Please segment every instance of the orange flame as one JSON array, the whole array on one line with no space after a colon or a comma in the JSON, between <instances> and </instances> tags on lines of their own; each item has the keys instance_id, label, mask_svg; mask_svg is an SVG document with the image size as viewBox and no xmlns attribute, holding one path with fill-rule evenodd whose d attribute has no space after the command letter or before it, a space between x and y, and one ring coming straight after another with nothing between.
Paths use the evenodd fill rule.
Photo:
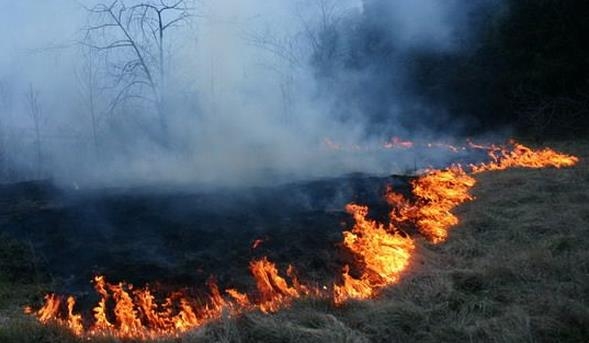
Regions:
<instances>
[{"instance_id":1,"label":"orange flame","mask_svg":"<svg viewBox=\"0 0 589 343\"><path fill-rule=\"evenodd\" d=\"M68 314L67 325L70 329L73 332L77 335L83 334L82 315L74 313L74 309L76 302L74 298L71 296L67 298L67 304Z\"/></svg>"},{"instance_id":2,"label":"orange flame","mask_svg":"<svg viewBox=\"0 0 589 343\"><path fill-rule=\"evenodd\" d=\"M412 182L413 194L416 199L414 204L409 204L404 199L400 200L399 196L390 194L386 197L389 203L398 207L391 212L391 220L398 222L408 221L415 223L420 232L434 243L438 243L446 240L449 229L458 223L458 218L450 212L462 203L473 199L469 192L476 182L474 178L470 176L458 165L454 165L445 170L429 170L422 176Z\"/></svg>"},{"instance_id":3,"label":"orange flame","mask_svg":"<svg viewBox=\"0 0 589 343\"><path fill-rule=\"evenodd\" d=\"M291 277L293 287L284 278L280 276L275 265L268 261L265 257L260 260L254 261L250 263L250 269L255 279L260 298L259 307L261 311L266 313L271 312L275 312L293 299L307 293L307 288L299 284L296 278ZM294 276L292 266L289 266L290 274Z\"/></svg>"},{"instance_id":4,"label":"orange flame","mask_svg":"<svg viewBox=\"0 0 589 343\"><path fill-rule=\"evenodd\" d=\"M484 163L476 165L471 165L472 170L475 174L480 172L502 170L515 167L528 168L538 168L553 167L558 168L574 166L579 160L578 157L559 153L549 148L545 148L540 150L534 150L514 141L511 141L512 148L492 146L488 149L488 154L492 161L488 163Z\"/></svg>"},{"instance_id":5,"label":"orange flame","mask_svg":"<svg viewBox=\"0 0 589 343\"><path fill-rule=\"evenodd\" d=\"M291 264L287 269L286 277L280 275L277 267L265 257L251 262L249 268L255 280L257 292L253 294L243 293L235 289L220 290L213 278L208 281L209 295L203 299L195 299L187 296L182 292L174 292L160 302L149 288L136 289L130 284L123 282L116 284L107 283L103 276L95 276L94 287L100 299L93 310L94 323L86 329L82 315L75 313L76 301L72 296L65 300L53 294L48 294L42 307L35 312L28 306L24 312L32 314L43 324L54 322L69 329L77 336L88 338L95 336L112 336L124 339L142 339L175 336L221 318L223 314L238 315L247 311L259 310L265 313L275 312L303 296L329 296L336 305L351 299L367 299L376 296L381 288L396 284L409 266L416 246L414 239L403 233L400 228L410 225L416 227L422 235L435 244L446 240L450 229L460 221L452 212L459 205L474 198L469 192L476 182L472 175L487 171L502 170L514 167L537 168L574 166L578 161L577 157L558 153L550 149L534 150L512 141L509 147L487 146L479 145L469 142L470 149L486 149L492 161L470 166L470 174L458 164L443 170L430 169L412 182L412 197L406 197L388 188L385 198L392 208L389 214L390 222L385 224L368 218L369 210L367 206L348 204L345 210L353 216L355 223L352 229L343 233L343 245L354 257L352 268L357 273L350 274L350 265L344 266L338 282L334 284L332 293L325 292L327 286L320 289L300 283ZM260 244L262 240L255 240L252 250Z\"/></svg>"},{"instance_id":6,"label":"orange flame","mask_svg":"<svg viewBox=\"0 0 589 343\"><path fill-rule=\"evenodd\" d=\"M125 339L143 339L176 336L181 333L201 326L213 320L220 319L224 312L231 314L238 314L248 310L259 310L266 313L275 312L300 296L312 294L319 295L319 291L301 283L296 276L292 265L286 270L290 282L279 274L277 267L265 257L250 264L250 269L255 279L259 297L259 302L251 303L248 295L233 289L225 290L229 297L224 297L213 278L208 281L209 295L206 299L193 299L180 292L176 292L167 297L162 303L158 303L151 290L147 287L143 289L134 289L133 285L125 283L109 284L102 275L94 278L96 292L101 296L94 310L94 324L88 330L84 329L82 315L74 313L75 300L72 296L67 299L67 313L64 318L61 312L62 300L54 294L45 296L45 303L41 309L34 313L41 323L55 322L68 328L75 334L82 337L101 336L112 336ZM107 305L111 301L113 305L111 309ZM114 321L108 320L113 317Z\"/></svg>"},{"instance_id":7,"label":"orange flame","mask_svg":"<svg viewBox=\"0 0 589 343\"><path fill-rule=\"evenodd\" d=\"M402 140L401 138L397 137L392 137L390 140L384 143L384 148L389 149L397 148L408 149L412 148L414 145L414 143L408 140Z\"/></svg>"},{"instance_id":8,"label":"orange flame","mask_svg":"<svg viewBox=\"0 0 589 343\"><path fill-rule=\"evenodd\" d=\"M445 143L438 142L434 143L429 143L425 145L429 148L439 148L446 149L454 153L458 153L461 150L466 150L466 147L457 147L453 145Z\"/></svg>"},{"instance_id":9,"label":"orange flame","mask_svg":"<svg viewBox=\"0 0 589 343\"><path fill-rule=\"evenodd\" d=\"M49 294L44 297L45 301L43 307L36 312L37 317L40 322L45 323L58 317L59 315L59 311L61 303L60 299L54 294Z\"/></svg>"},{"instance_id":10,"label":"orange flame","mask_svg":"<svg viewBox=\"0 0 589 343\"><path fill-rule=\"evenodd\" d=\"M355 224L352 230L344 232L344 246L350 250L362 265L362 274L357 279L349 275L349 267L345 265L342 277L343 283L339 285L334 285L334 300L337 305L350 298L363 299L372 297L375 290L396 283L399 279L400 275L407 267L411 258L411 254L415 247L413 240L402 235L392 226L387 230L383 224L367 219L368 207L350 204L346 206L346 211L354 216Z\"/></svg>"}]
</instances>

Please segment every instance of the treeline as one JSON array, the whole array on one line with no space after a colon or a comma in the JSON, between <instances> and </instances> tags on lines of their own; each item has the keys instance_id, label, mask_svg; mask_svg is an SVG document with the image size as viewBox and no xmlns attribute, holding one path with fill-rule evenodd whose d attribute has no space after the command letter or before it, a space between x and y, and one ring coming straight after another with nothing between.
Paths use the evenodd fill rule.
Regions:
<instances>
[{"instance_id":1,"label":"treeline","mask_svg":"<svg viewBox=\"0 0 589 343\"><path fill-rule=\"evenodd\" d=\"M516 129L519 134L541 139L585 135L589 129L589 2L584 0L516 0L488 1L475 8L467 9L462 19L457 16L450 48L420 45L408 47L389 30L395 23L387 22L386 1L382 0L365 1L365 11L359 18L349 18L339 29L340 36L330 39L339 45L339 53L334 53L333 45L326 44L332 51L332 60L338 62L327 70L324 65L317 64L318 75L329 83L346 74L348 86L338 88L339 96L349 102L347 108L356 108L367 114L377 126L393 121L409 129L427 128L441 131L450 130L468 135L509 127ZM355 72L366 76L353 78ZM462 6L471 6L465 2Z\"/></svg>"}]
</instances>

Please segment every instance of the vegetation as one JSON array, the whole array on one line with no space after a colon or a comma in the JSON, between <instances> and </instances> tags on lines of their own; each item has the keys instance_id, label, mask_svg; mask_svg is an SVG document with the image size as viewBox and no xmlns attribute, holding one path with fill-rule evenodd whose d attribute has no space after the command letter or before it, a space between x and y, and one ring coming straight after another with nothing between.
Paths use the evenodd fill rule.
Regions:
<instances>
[{"instance_id":1,"label":"vegetation","mask_svg":"<svg viewBox=\"0 0 589 343\"><path fill-rule=\"evenodd\" d=\"M426 128L435 132L460 132L466 135L495 131L500 128L514 128L521 134L538 139L579 136L589 133L589 50L581 48L583 43L589 40L589 3L582 0L561 1L557 0L515 0L478 2L477 8L458 11L451 19L457 25L451 41L438 43L446 45L439 47L433 42L408 48L391 30L395 23L385 15L390 5L386 0L365 1L365 14L346 20L337 35L325 35L337 43L339 51L333 52L333 45L322 44L331 53L330 68L315 64L317 74L325 80L327 92L334 93L333 82L345 74L345 85L337 93L338 101L345 98L342 110L360 111L373 123L376 131L384 123L401 125L410 130ZM463 3L461 9L476 5ZM360 73L367 77L352 77Z\"/></svg>"},{"instance_id":2,"label":"vegetation","mask_svg":"<svg viewBox=\"0 0 589 343\"><path fill-rule=\"evenodd\" d=\"M473 44L474 48L470 52L448 56L432 55L420 55L415 67L417 92L445 107L454 115L475 119L477 128L487 130L510 124L522 133L541 139L552 137L575 136L587 134L589 99L589 52L578 45L589 39L589 23L585 19L589 13L589 3L580 0L566 1L547 0L537 1L506 1L505 7L492 13L480 14L480 37Z\"/></svg>"},{"instance_id":3,"label":"vegetation","mask_svg":"<svg viewBox=\"0 0 589 343\"><path fill-rule=\"evenodd\" d=\"M517 129L518 135L539 140L559 138L551 147L581 156L581 164L571 169L513 170L476 175L475 200L457 208L461 223L451 231L449 242L437 246L420 239L411 266L400 282L370 301L349 302L337 308L327 300L306 298L273 315L250 313L234 318L226 318L166 342L430 342L481 341L486 342L589 341L589 167L589 142L562 139L578 139L589 133L589 50L582 45L589 40L589 2L581 0L489 0L462 19L469 32L459 33L451 49L404 45L384 29L389 23L382 10L387 0L366 0L363 14L337 10L337 1L316 0L323 15L318 25L304 23L303 46L311 46L309 60L299 61L293 53L296 39L284 43L263 37L252 42L286 58L290 69L281 84L285 116L294 111L290 91L295 66L310 64L323 87L318 90L338 99L332 110L345 117L361 113L373 126L367 130L378 135L402 126L410 133L425 128L436 132L474 134L508 127ZM130 8L117 1L87 9L91 19L82 45L87 49L87 65L78 74L90 117L96 155L109 142L110 126L99 127L99 120L132 103L151 104L154 124L146 124L146 135L153 135L161 146L172 146L169 131L175 122L170 116L174 90L169 62L167 29L187 24L190 8L181 0L171 5L151 0ZM53 287L40 258L30 244L0 233L0 342L80 343L84 341L57 325L42 325L22 312L25 305L41 302L40 297ZM35 179L45 176L46 153L40 129L45 117L32 84L26 98L35 131ZM11 180L17 174L7 162L6 150L0 149L0 176ZM105 66L110 66L115 87L105 87L98 82ZM25 198L11 216L30 216ZM6 112L12 112L9 96L0 91L0 103ZM107 337L94 341L119 342ZM184 237L169 235L174 243ZM163 11L175 13L170 17L162 16ZM308 243L297 250L312 249ZM15 201L9 194L3 201ZM0 147L7 142L0 136ZM141 105L133 110L141 114ZM33 201L30 208L40 207Z\"/></svg>"},{"instance_id":4,"label":"vegetation","mask_svg":"<svg viewBox=\"0 0 589 343\"><path fill-rule=\"evenodd\" d=\"M459 341L463 340L503 342L522 341L558 341L569 342L586 341L589 337L589 257L586 248L588 244L589 211L586 206L589 192L589 174L588 170L589 144L561 144L553 147L579 155L582 160L578 166L572 169L513 170L485 173L477 176L479 182L473 191L477 199L460 207L457 212L462 221L452 232L448 242L435 247L423 241L419 243L418 253L409 272L398 285L387 290L374 301L348 303L338 309L321 300L306 299L274 315L250 314L234 319L228 318L169 342L354 342ZM31 319L17 313L22 302L21 288L18 283L9 285L4 297L11 300L2 304L0 322L0 342L79 342L65 331L54 327L41 327ZM27 294L36 294L30 288Z\"/></svg>"}]
</instances>

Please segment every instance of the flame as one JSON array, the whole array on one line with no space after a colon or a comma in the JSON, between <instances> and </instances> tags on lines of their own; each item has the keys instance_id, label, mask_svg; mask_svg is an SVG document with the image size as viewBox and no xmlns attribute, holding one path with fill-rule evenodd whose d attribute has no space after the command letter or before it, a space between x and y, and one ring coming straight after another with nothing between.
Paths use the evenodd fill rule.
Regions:
<instances>
[{"instance_id":1,"label":"flame","mask_svg":"<svg viewBox=\"0 0 589 343\"><path fill-rule=\"evenodd\" d=\"M55 294L49 294L44 297L45 302L42 308L37 311L36 313L38 320L42 323L46 323L53 319L58 317L61 301Z\"/></svg>"},{"instance_id":2,"label":"flame","mask_svg":"<svg viewBox=\"0 0 589 343\"><path fill-rule=\"evenodd\" d=\"M359 278L355 278L349 275L349 266L345 266L342 275L343 284L334 285L334 300L337 305L350 298L359 299L364 299L372 297L375 290L396 283L399 279L400 275L408 265L415 246L412 239L401 234L392 226L386 229L382 223L367 219L368 207L349 203L346 207L347 212L353 215L355 224L352 230L344 232L344 246L350 250L362 265L362 272Z\"/></svg>"},{"instance_id":3,"label":"flame","mask_svg":"<svg viewBox=\"0 0 589 343\"><path fill-rule=\"evenodd\" d=\"M67 299L67 307L68 313L67 326L74 334L78 335L82 334L84 329L82 323L82 315L74 313L74 308L76 303L75 299L70 295Z\"/></svg>"},{"instance_id":4,"label":"flame","mask_svg":"<svg viewBox=\"0 0 589 343\"><path fill-rule=\"evenodd\" d=\"M410 222L415 223L420 232L434 243L442 242L447 239L449 229L458 223L458 219L451 211L462 203L473 199L469 192L476 182L474 178L470 176L458 164L444 170L429 170L423 175L412 182L413 194L416 199L413 203L409 203L402 195L389 192L385 198L394 208L390 215L392 221L397 223Z\"/></svg>"},{"instance_id":5,"label":"flame","mask_svg":"<svg viewBox=\"0 0 589 343\"><path fill-rule=\"evenodd\" d=\"M491 159L491 162L474 165L470 165L474 174L487 171L497 171L515 167L528 168L538 168L553 167L558 168L574 166L579 160L578 157L559 153L549 148L545 148L538 150L534 150L514 141L511 141L512 148L506 147L492 146L488 148L488 154Z\"/></svg>"},{"instance_id":6,"label":"flame","mask_svg":"<svg viewBox=\"0 0 589 343\"><path fill-rule=\"evenodd\" d=\"M437 148L446 149L454 153L458 153L461 150L465 150L468 148L464 147L458 147L450 144L438 142L434 143L428 143L427 142L426 147L431 148Z\"/></svg>"},{"instance_id":7,"label":"flame","mask_svg":"<svg viewBox=\"0 0 589 343\"><path fill-rule=\"evenodd\" d=\"M263 313L274 312L293 299L299 297L304 294L308 293L308 289L299 283L297 278L292 276L295 271L291 265L288 269L292 283L291 286L284 278L280 276L275 265L265 257L260 260L254 261L250 263L250 270L255 279L257 288L260 298L259 308Z\"/></svg>"},{"instance_id":8,"label":"flame","mask_svg":"<svg viewBox=\"0 0 589 343\"><path fill-rule=\"evenodd\" d=\"M45 324L55 320L60 317L60 308L63 302L62 299L54 294L49 294L44 297L45 302L42 308L34 313L39 321ZM74 308L76 303L74 298L70 296L67 298L66 303L67 313L65 319L61 319L57 320L58 324L68 328L76 335L81 335L84 330L82 323L82 316L74 313ZM31 307L26 307L25 312L33 313Z\"/></svg>"},{"instance_id":9,"label":"flame","mask_svg":"<svg viewBox=\"0 0 589 343\"><path fill-rule=\"evenodd\" d=\"M233 300L239 307L244 308L249 308L251 307L251 303L247 294L242 293L235 289L228 289L224 291L233 299Z\"/></svg>"},{"instance_id":10,"label":"flame","mask_svg":"<svg viewBox=\"0 0 589 343\"><path fill-rule=\"evenodd\" d=\"M387 149L399 148L404 149L408 149L412 148L415 144L411 141L407 140L402 140L401 138L397 137L392 137L390 140L384 143L383 147Z\"/></svg>"},{"instance_id":11,"label":"flame","mask_svg":"<svg viewBox=\"0 0 589 343\"><path fill-rule=\"evenodd\" d=\"M403 232L403 227L414 227L433 244L440 243L448 239L449 230L460 221L453 211L460 204L474 199L470 192L476 183L473 175L483 172L502 170L514 167L535 168L554 167L558 168L573 166L579 161L578 157L559 153L548 148L535 150L513 141L507 146L481 145L468 141L469 148L487 150L490 162L471 165L466 168L456 164L446 169L431 169L411 182L412 195L407 197L388 188L384 197L391 207L388 224L369 219L369 207L356 204L348 204L345 209L354 218L354 225L350 230L343 232L343 247L348 250L353 258L352 263L344 266L330 293L328 287L316 288L303 283L299 280L292 265L288 266L285 277L281 275L277 266L265 257L250 262L249 268L256 285L256 292L245 293L235 289L221 291L213 278L208 281L208 295L200 298L191 297L180 291L169 294L163 298L147 286L138 290L126 282L112 284L107 282L103 276L96 276L93 281L99 299L93 310L93 323L89 326L80 313L75 313L76 301L74 297L62 298L54 294L46 294L43 306L35 312L31 307L25 307L25 312L33 315L43 324L54 322L68 329L77 336L85 338L111 336L123 339L140 339L172 337L219 319L225 314L235 316L248 311L274 312L290 305L294 300L304 296L329 297L337 306L351 299L363 300L375 297L381 289L399 282L402 275L409 267L416 248L415 240ZM389 143L398 144L402 147L412 147L414 143L393 138ZM262 240L255 240L251 249L258 247ZM450 150L467 149L442 145Z\"/></svg>"},{"instance_id":12,"label":"flame","mask_svg":"<svg viewBox=\"0 0 589 343\"><path fill-rule=\"evenodd\" d=\"M471 139L467 139L466 141L469 148L474 149L489 151L493 146L491 145L487 145L473 142Z\"/></svg>"},{"instance_id":13,"label":"flame","mask_svg":"<svg viewBox=\"0 0 589 343\"><path fill-rule=\"evenodd\" d=\"M74 312L76 302L73 297L67 297L67 314L61 313L62 299L53 294L46 295L43 307L34 313L41 323L55 322L70 329L74 334L83 337L113 336L124 339L151 339L170 336L176 336L181 333L201 326L211 321L221 318L224 313L236 314L257 309L265 313L274 312L287 305L293 300L302 296L312 294L319 295L319 291L303 284L298 280L293 267L289 266L286 273L289 281L280 275L275 264L264 258L251 262L250 269L256 282L258 297L258 302L252 303L249 296L234 289L228 289L223 292L229 296L225 297L212 277L207 283L210 295L203 299L194 299L180 292L174 292L159 304L152 290L147 287L136 290L133 285L122 282L114 284L108 283L103 276L95 276L94 287L100 298L94 309L94 324L86 330L81 315Z\"/></svg>"},{"instance_id":14,"label":"flame","mask_svg":"<svg viewBox=\"0 0 589 343\"><path fill-rule=\"evenodd\" d=\"M394 208L391 214L391 222L399 224L409 222L415 224L421 233L433 243L442 243L448 238L448 231L460 221L452 212L458 206L463 203L475 199L469 192L477 181L458 164L443 170L433 169L427 171L417 179L412 182L412 192L415 200L410 202L401 195L391 191L387 192L386 198L389 204ZM579 159L574 156L559 153L549 148L534 150L512 140L509 146L503 147L494 145L486 146L469 142L469 146L474 149L486 149L492 161L469 166L471 174L476 174L487 171L500 170L516 167L528 168L565 167L575 166Z\"/></svg>"},{"instance_id":15,"label":"flame","mask_svg":"<svg viewBox=\"0 0 589 343\"><path fill-rule=\"evenodd\" d=\"M93 309L95 322L94 330L99 331L106 331L114 326L107 320L106 311L106 300L108 296L106 289L106 284L105 280L103 276L97 276L94 278L95 286L95 290L101 297L97 306Z\"/></svg>"}]
</instances>

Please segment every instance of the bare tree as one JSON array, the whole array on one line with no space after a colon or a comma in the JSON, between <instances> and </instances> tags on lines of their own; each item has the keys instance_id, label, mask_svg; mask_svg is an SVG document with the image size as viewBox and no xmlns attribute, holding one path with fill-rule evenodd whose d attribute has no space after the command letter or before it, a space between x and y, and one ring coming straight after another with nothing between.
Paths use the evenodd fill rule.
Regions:
<instances>
[{"instance_id":1,"label":"bare tree","mask_svg":"<svg viewBox=\"0 0 589 343\"><path fill-rule=\"evenodd\" d=\"M85 34L82 43L110 58L115 87L117 91L111 103L112 108L129 99L143 99L153 104L158 114L163 139L167 141L167 89L168 65L165 51L168 43L168 34L172 29L185 22L190 17L191 9L188 5L188 0L153 0L133 1L115 0L108 3L101 3L91 8L87 8L89 15L89 25L84 30Z\"/></svg>"},{"instance_id":2,"label":"bare tree","mask_svg":"<svg viewBox=\"0 0 589 343\"><path fill-rule=\"evenodd\" d=\"M7 173L7 149L6 145L7 139L5 129L6 122L6 118L11 106L10 101L10 96L8 92L7 87L3 82L0 82L0 180L5 180Z\"/></svg>"},{"instance_id":3,"label":"bare tree","mask_svg":"<svg viewBox=\"0 0 589 343\"><path fill-rule=\"evenodd\" d=\"M346 18L350 10L349 4L341 0L304 0L299 3L299 8L297 15L301 23L306 43L310 52L311 63L314 63L316 68L323 74L329 75L337 60L346 51L342 51L339 42L339 30L343 20ZM312 16L307 15L309 12L315 14Z\"/></svg>"},{"instance_id":4,"label":"bare tree","mask_svg":"<svg viewBox=\"0 0 589 343\"><path fill-rule=\"evenodd\" d=\"M280 76L280 87L282 99L284 116L287 121L291 115L294 99L296 75L308 67L311 62L322 73L329 74L329 68L335 63L337 54L344 53L338 49L338 28L349 12L350 8L346 1L338 0L299 0L296 4L296 15L300 24L299 30L293 33L282 35L278 35L274 32L268 30L263 32L246 32L245 39L252 45L268 52L275 56L279 62L269 66Z\"/></svg>"},{"instance_id":5,"label":"bare tree","mask_svg":"<svg viewBox=\"0 0 589 343\"><path fill-rule=\"evenodd\" d=\"M269 31L261 33L251 32L246 34L246 39L253 45L266 50L295 67L305 67L313 58L328 61L338 53L342 53L338 50L337 42L338 28L351 10L346 1L338 0L301 0L296 3L295 14L300 24L300 30L290 35L277 35Z\"/></svg>"},{"instance_id":6,"label":"bare tree","mask_svg":"<svg viewBox=\"0 0 589 343\"><path fill-rule=\"evenodd\" d=\"M40 179L42 176L42 158L41 137L40 130L42 118L42 114L41 109L39 103L39 95L38 91L34 89L32 83L25 97L29 107L30 115L34 125L35 142L37 158L37 166L36 177Z\"/></svg>"},{"instance_id":7,"label":"bare tree","mask_svg":"<svg viewBox=\"0 0 589 343\"><path fill-rule=\"evenodd\" d=\"M96 52L91 48L84 48L82 51L83 60L81 65L76 71L76 75L79 87L80 94L88 110L91 128L92 139L94 147L94 151L98 156L99 150L99 141L98 137L99 125L99 120L107 113L105 113L108 109L100 108L99 102L99 98L102 94L102 88L99 84L99 73Z\"/></svg>"}]
</instances>

